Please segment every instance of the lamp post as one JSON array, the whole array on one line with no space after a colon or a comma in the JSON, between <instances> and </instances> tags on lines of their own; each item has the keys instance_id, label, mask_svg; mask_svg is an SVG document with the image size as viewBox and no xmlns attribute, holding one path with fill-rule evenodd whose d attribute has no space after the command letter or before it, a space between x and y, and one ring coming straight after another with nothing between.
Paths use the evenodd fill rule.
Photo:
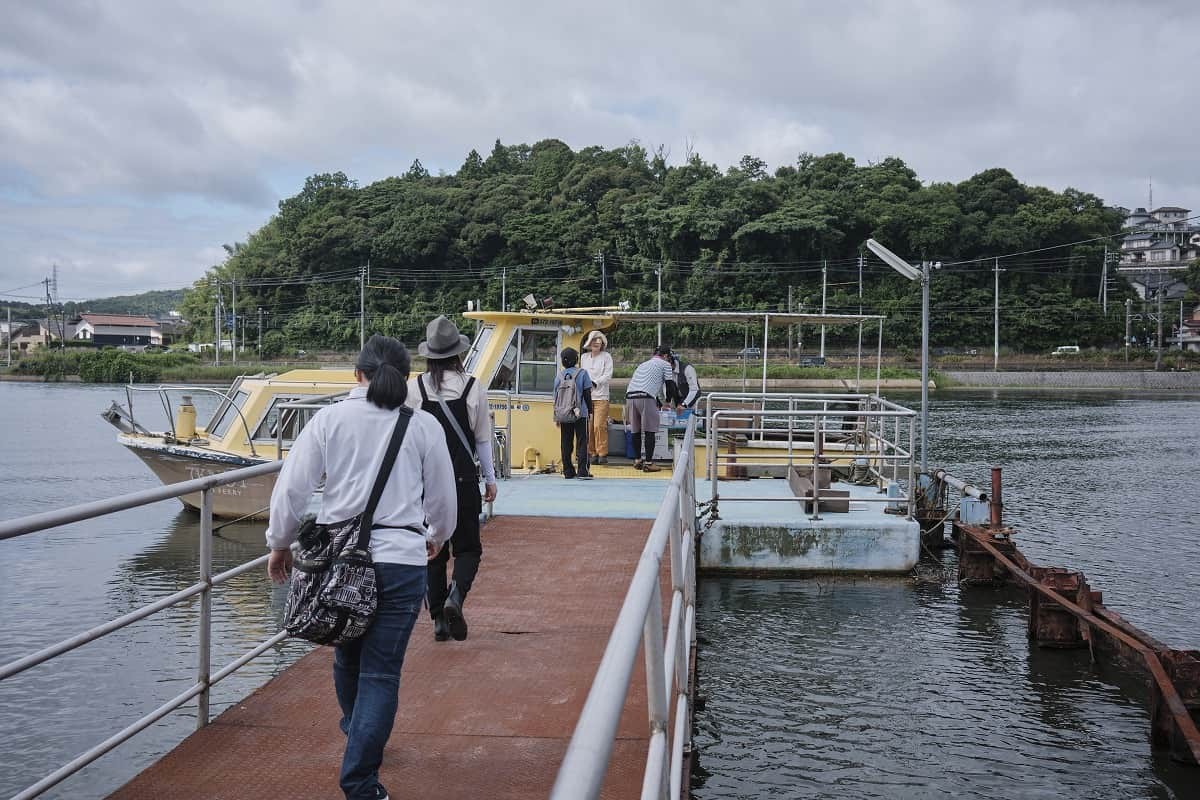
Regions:
<instances>
[{"instance_id":1,"label":"lamp post","mask_svg":"<svg viewBox=\"0 0 1200 800\"><path fill-rule=\"evenodd\" d=\"M868 239L867 247L884 261L908 280L920 281L922 297L922 336L921 359L921 439L920 454L921 472L927 473L928 388L929 336L929 293L931 268L938 266L924 261L919 269L898 256L873 239Z\"/></svg>"}]
</instances>

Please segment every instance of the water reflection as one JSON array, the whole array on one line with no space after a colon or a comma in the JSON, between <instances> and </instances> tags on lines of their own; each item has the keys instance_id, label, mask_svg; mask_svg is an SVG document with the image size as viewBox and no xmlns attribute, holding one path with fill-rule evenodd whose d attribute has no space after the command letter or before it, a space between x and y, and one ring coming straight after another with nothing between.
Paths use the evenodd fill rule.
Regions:
<instances>
[{"instance_id":1,"label":"water reflection","mask_svg":"<svg viewBox=\"0 0 1200 800\"><path fill-rule=\"evenodd\" d=\"M1034 797L1193 797L1200 791L1200 776L1150 756L1145 700L1128 679L1112 684L1092 668L1086 651L1046 651L1027 647L1025 600L1015 592L959 597L956 585L913 585L900 581L761 581L724 578L705 582L700 592L700 687L707 704L695 721L699 764L693 788L695 798L946 798L964 796L999 799Z\"/></svg>"},{"instance_id":2,"label":"water reflection","mask_svg":"<svg viewBox=\"0 0 1200 800\"><path fill-rule=\"evenodd\" d=\"M198 581L199 516L174 501L165 502L0 543L0 661L6 662L121 615ZM195 680L198 604L194 598L0 684L0 797L17 792L187 688ZM137 458L115 443L112 430L95 416L115 392L110 388L0 383L0 440L5 442L6 471L0 474L0 514L7 519L157 485ZM213 667L218 669L278 630L284 596L271 586L260 569L218 586L213 599ZM44 796L94 799L106 795L195 729L194 705L175 712ZM214 688L211 709L218 714L308 651L304 645L289 643L258 658ZM264 553L262 523L224 527L213 540L214 572L224 571Z\"/></svg>"}]
</instances>

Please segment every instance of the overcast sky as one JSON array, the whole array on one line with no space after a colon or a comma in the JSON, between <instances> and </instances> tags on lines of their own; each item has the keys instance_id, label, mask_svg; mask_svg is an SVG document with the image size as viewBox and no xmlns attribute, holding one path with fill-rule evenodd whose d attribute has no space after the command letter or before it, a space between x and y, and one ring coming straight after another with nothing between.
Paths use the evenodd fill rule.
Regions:
<instances>
[{"instance_id":1,"label":"overcast sky","mask_svg":"<svg viewBox=\"0 0 1200 800\"><path fill-rule=\"evenodd\" d=\"M635 138L651 149L662 144L677 162L689 147L725 168L749 152L776 166L794 163L798 153L843 151L861 162L899 155L926 181L958 181L988 167L1005 166L1025 183L1090 190L1112 205L1145 206L1151 177L1155 204L1200 209L1200 91L1200 4L1180 0L1145 4L1091 0L755 2L368 2L61 2L6 3L0 45L0 293L38 281L57 263L64 300L185 286L222 258L221 244L243 240L313 173L341 170L362 184L404 171L418 156L430 171L455 171L473 146L486 156L497 136L508 144L558 137L573 146L617 147Z\"/></svg>"}]
</instances>

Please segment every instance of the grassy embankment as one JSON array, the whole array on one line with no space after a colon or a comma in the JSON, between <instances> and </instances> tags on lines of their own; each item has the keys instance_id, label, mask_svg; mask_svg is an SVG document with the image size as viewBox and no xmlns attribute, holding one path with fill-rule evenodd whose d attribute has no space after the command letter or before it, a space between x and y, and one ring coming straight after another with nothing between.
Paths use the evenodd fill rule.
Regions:
<instances>
[{"instance_id":1,"label":"grassy embankment","mask_svg":"<svg viewBox=\"0 0 1200 800\"><path fill-rule=\"evenodd\" d=\"M96 351L69 348L65 350L38 351L14 363L11 374L39 376L49 381L64 380L74 375L84 382L107 383L124 383L132 379L134 383L207 382L227 383L239 376L264 372L268 373L314 365L287 363L246 363L213 365L189 353L147 353L137 354L114 350Z\"/></svg>"}]
</instances>

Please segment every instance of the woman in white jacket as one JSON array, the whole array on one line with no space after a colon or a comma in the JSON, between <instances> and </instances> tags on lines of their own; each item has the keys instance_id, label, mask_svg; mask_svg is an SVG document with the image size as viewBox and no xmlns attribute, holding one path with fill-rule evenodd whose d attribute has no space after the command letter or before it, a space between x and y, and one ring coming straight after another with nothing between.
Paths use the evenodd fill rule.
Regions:
<instances>
[{"instance_id":1,"label":"woman in white jacket","mask_svg":"<svg viewBox=\"0 0 1200 800\"><path fill-rule=\"evenodd\" d=\"M592 395L593 405L593 412L589 418L588 448L590 464L607 464L608 446L608 427L610 396L610 385L613 373L613 359L607 350L608 342L604 334L598 330L592 330L585 341L580 366L587 371L593 383Z\"/></svg>"}]
</instances>

